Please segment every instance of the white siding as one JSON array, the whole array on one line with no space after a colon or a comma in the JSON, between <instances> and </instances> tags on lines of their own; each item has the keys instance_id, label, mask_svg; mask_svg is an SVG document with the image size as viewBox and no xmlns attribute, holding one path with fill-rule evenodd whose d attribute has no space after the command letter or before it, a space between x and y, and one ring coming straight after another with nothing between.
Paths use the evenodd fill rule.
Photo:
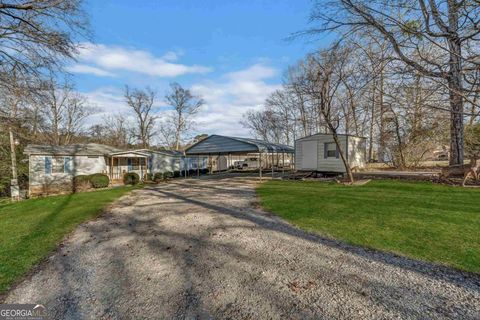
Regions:
<instances>
[{"instance_id":1,"label":"white siding","mask_svg":"<svg viewBox=\"0 0 480 320\"><path fill-rule=\"evenodd\" d=\"M174 156L158 153L152 153L152 166L150 171L154 174L157 172L170 172L182 170L183 162L180 156Z\"/></svg>"},{"instance_id":2,"label":"white siding","mask_svg":"<svg viewBox=\"0 0 480 320\"><path fill-rule=\"evenodd\" d=\"M305 141L301 141L297 143L297 145L300 151L297 163L301 171L302 170L316 170L318 162L318 140L307 140Z\"/></svg>"},{"instance_id":3,"label":"white siding","mask_svg":"<svg viewBox=\"0 0 480 320\"><path fill-rule=\"evenodd\" d=\"M325 143L334 143L333 137L330 135L317 135L318 147L318 160L317 169L318 171L337 172L345 172L345 166L340 156L338 158L334 157L324 158L324 147ZM347 136L339 136L340 144L342 150L345 151L347 146L346 147Z\"/></svg>"},{"instance_id":4,"label":"white siding","mask_svg":"<svg viewBox=\"0 0 480 320\"><path fill-rule=\"evenodd\" d=\"M208 157L202 156L198 157L196 156L189 156L191 157L187 157L186 160L188 165L188 169L194 169L196 170L197 168L202 169L204 169L208 167Z\"/></svg>"},{"instance_id":5,"label":"white siding","mask_svg":"<svg viewBox=\"0 0 480 320\"><path fill-rule=\"evenodd\" d=\"M348 157L349 163L351 168L357 167L358 168L364 168L366 165L366 139L359 137L354 137L350 136L349 139L349 150Z\"/></svg>"},{"instance_id":6,"label":"white siding","mask_svg":"<svg viewBox=\"0 0 480 320\"><path fill-rule=\"evenodd\" d=\"M345 166L340 156L336 157L331 157L325 158L324 152L326 143L334 143L333 136L328 134L319 134L297 140L295 144L295 170L313 170L327 172L345 172ZM365 166L365 138L340 135L339 137L341 149L347 154L349 163L352 167L356 166L360 168ZM347 137L348 139L348 151L347 148Z\"/></svg>"},{"instance_id":7,"label":"white siding","mask_svg":"<svg viewBox=\"0 0 480 320\"><path fill-rule=\"evenodd\" d=\"M108 168L106 164L104 156L93 157L83 156L71 156L73 159L73 164L71 169L71 173L57 173L45 174L45 157L50 157L52 156L38 155L31 155L29 158L30 164L29 181L30 185L41 185L46 183L49 184L53 182L69 182L74 176L81 175L87 175L95 173L107 173Z\"/></svg>"}]
</instances>

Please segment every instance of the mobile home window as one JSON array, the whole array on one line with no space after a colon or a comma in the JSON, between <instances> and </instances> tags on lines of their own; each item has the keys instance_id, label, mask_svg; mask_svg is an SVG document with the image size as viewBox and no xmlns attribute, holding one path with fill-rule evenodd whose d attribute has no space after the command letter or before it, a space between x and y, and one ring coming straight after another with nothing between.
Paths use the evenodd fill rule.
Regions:
<instances>
[{"instance_id":1,"label":"mobile home window","mask_svg":"<svg viewBox=\"0 0 480 320\"><path fill-rule=\"evenodd\" d=\"M331 143L326 143L325 149L326 153L326 158L337 158L337 147L335 143L333 142Z\"/></svg>"}]
</instances>

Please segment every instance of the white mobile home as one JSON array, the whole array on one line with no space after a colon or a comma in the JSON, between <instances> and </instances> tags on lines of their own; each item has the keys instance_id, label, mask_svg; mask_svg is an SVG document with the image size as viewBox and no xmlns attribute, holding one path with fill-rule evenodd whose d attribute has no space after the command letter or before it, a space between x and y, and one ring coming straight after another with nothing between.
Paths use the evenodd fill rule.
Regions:
<instances>
[{"instance_id":1,"label":"white mobile home","mask_svg":"<svg viewBox=\"0 0 480 320\"><path fill-rule=\"evenodd\" d=\"M325 134L319 133L302 138L295 141L295 169L299 171L310 171L338 173L346 173L345 166L340 156L332 134ZM362 168L366 166L366 138L350 135L339 134L340 145L342 150L346 156L348 162L351 168Z\"/></svg>"},{"instance_id":2,"label":"white mobile home","mask_svg":"<svg viewBox=\"0 0 480 320\"><path fill-rule=\"evenodd\" d=\"M23 152L29 157L29 195L35 195L64 192L72 186L72 178L79 175L87 175L101 173L108 175L111 182L122 183L124 174L128 172L136 172L142 180L147 173L166 172L172 172L187 169L187 164L182 152L166 150L162 151L155 151L147 149L133 150L122 150L109 146L98 144L79 144L75 145L58 146L42 145L28 145Z\"/></svg>"}]
</instances>

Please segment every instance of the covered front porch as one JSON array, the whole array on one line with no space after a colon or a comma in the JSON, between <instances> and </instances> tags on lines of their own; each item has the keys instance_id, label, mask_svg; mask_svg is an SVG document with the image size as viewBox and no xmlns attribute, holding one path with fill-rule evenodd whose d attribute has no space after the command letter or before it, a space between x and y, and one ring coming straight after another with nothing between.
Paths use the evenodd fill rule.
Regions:
<instances>
[{"instance_id":1,"label":"covered front porch","mask_svg":"<svg viewBox=\"0 0 480 320\"><path fill-rule=\"evenodd\" d=\"M112 183L116 183L123 182L123 177L125 173L133 172L138 174L141 180L145 180L145 176L149 171L148 160L150 156L148 153L141 152L135 151L128 151L124 152L120 152L116 153L110 155L109 160L109 176Z\"/></svg>"}]
</instances>

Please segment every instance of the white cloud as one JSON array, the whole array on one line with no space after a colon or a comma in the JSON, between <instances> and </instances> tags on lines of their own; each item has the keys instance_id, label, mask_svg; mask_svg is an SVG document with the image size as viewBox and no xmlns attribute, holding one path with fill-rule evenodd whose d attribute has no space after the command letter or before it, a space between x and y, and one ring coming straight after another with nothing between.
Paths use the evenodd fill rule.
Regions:
<instances>
[{"instance_id":1,"label":"white cloud","mask_svg":"<svg viewBox=\"0 0 480 320\"><path fill-rule=\"evenodd\" d=\"M263 65L257 64L246 69L225 74L216 81L206 80L191 86L191 91L205 100L205 104L195 119L196 124L195 129L196 133L219 134L237 136L250 136L249 131L240 124L244 113L249 110L260 109L268 95L281 87L280 84L271 84L266 81L278 74L276 69ZM101 109L100 113L90 118L88 125L102 122L103 116L110 114L121 113L127 116L130 112L123 99L123 92L121 88L112 88L106 87L85 94L92 103ZM156 110L160 118L164 118L168 112L160 98L164 95L159 92L159 100L156 104Z\"/></svg>"},{"instance_id":2,"label":"white cloud","mask_svg":"<svg viewBox=\"0 0 480 320\"><path fill-rule=\"evenodd\" d=\"M109 46L101 44L84 43L79 50L78 59L83 67L74 66L70 67L84 72L88 69L84 67L90 67L93 74L100 75L98 70L115 71L127 71L140 73L152 76L167 77L174 77L187 74L196 73L208 73L212 68L198 65L186 65L172 62L178 60L180 54L175 52L171 51L160 57L156 57L152 53L143 50L129 49L117 46Z\"/></svg>"},{"instance_id":3,"label":"white cloud","mask_svg":"<svg viewBox=\"0 0 480 320\"><path fill-rule=\"evenodd\" d=\"M278 74L277 70L268 66L261 64L256 64L246 69L229 73L221 77L226 81L209 81L197 84L192 86L192 91L196 94L202 96L206 103L196 120L196 129L198 133L219 134L238 136L249 136L249 132L240 123L245 112L254 109L259 109L269 94L281 87L279 84L269 84L265 80L273 77Z\"/></svg>"},{"instance_id":4,"label":"white cloud","mask_svg":"<svg viewBox=\"0 0 480 320\"><path fill-rule=\"evenodd\" d=\"M163 60L170 61L174 61L178 60L181 53L179 53L172 51L170 51L166 53L161 57Z\"/></svg>"},{"instance_id":5,"label":"white cloud","mask_svg":"<svg viewBox=\"0 0 480 320\"><path fill-rule=\"evenodd\" d=\"M91 74L98 76L114 76L116 75L112 73L97 67L81 64L76 64L67 68L67 71L74 73Z\"/></svg>"},{"instance_id":6,"label":"white cloud","mask_svg":"<svg viewBox=\"0 0 480 320\"><path fill-rule=\"evenodd\" d=\"M260 63L258 63L246 69L229 73L225 76L234 81L244 80L245 81L249 81L265 79L271 78L277 75L278 71L275 69L264 65Z\"/></svg>"}]
</instances>

